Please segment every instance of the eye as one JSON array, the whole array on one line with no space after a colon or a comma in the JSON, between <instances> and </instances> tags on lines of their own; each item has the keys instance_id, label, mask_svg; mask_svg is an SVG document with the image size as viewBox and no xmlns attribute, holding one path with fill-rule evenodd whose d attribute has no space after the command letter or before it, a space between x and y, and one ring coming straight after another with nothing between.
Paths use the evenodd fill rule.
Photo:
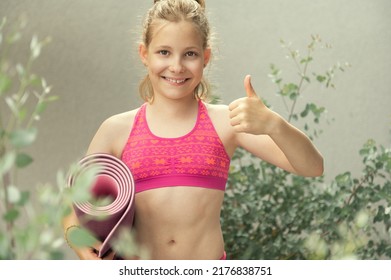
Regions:
<instances>
[{"instance_id":1,"label":"eye","mask_svg":"<svg viewBox=\"0 0 391 280\"><path fill-rule=\"evenodd\" d=\"M186 53L185 56L190 57L194 57L198 56L198 53L197 53L193 51L190 51Z\"/></svg>"},{"instance_id":2,"label":"eye","mask_svg":"<svg viewBox=\"0 0 391 280\"><path fill-rule=\"evenodd\" d=\"M158 53L161 55L165 56L169 55L169 51L165 50L160 50Z\"/></svg>"}]
</instances>

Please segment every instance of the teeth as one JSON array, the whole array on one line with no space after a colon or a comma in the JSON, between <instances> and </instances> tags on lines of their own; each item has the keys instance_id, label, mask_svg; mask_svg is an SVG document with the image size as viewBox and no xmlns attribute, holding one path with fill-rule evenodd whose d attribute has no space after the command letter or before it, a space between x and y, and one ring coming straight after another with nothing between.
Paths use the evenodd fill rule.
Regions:
<instances>
[{"instance_id":1,"label":"teeth","mask_svg":"<svg viewBox=\"0 0 391 280\"><path fill-rule=\"evenodd\" d=\"M168 80L170 82L179 84L184 82L187 80L185 79L179 80L168 78L166 76L166 80Z\"/></svg>"}]
</instances>

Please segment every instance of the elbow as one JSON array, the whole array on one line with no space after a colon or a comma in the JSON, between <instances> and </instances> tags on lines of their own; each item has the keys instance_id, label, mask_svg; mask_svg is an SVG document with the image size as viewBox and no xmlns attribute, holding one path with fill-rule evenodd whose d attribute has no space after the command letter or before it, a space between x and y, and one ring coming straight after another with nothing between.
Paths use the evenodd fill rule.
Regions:
<instances>
[{"instance_id":1,"label":"elbow","mask_svg":"<svg viewBox=\"0 0 391 280\"><path fill-rule=\"evenodd\" d=\"M313 178L322 176L324 173L324 164L323 157L320 156L316 161L309 162L307 163L305 168L303 167L304 168L300 171L296 170L296 172L293 172L300 176L307 177L311 177Z\"/></svg>"},{"instance_id":2,"label":"elbow","mask_svg":"<svg viewBox=\"0 0 391 280\"><path fill-rule=\"evenodd\" d=\"M324 169L323 164L322 166L317 169L316 169L314 173L311 177L319 177L323 176L324 172Z\"/></svg>"},{"instance_id":3,"label":"elbow","mask_svg":"<svg viewBox=\"0 0 391 280\"><path fill-rule=\"evenodd\" d=\"M309 177L319 177L323 175L324 173L324 161L322 156L320 156L320 157L315 163L311 165L311 172L306 176Z\"/></svg>"}]
</instances>

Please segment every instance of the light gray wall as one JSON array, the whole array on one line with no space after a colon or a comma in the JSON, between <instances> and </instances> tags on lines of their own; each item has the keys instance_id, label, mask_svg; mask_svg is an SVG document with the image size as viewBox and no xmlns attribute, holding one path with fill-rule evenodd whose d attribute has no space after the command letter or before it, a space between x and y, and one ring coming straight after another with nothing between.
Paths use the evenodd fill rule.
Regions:
<instances>
[{"instance_id":1,"label":"light gray wall","mask_svg":"<svg viewBox=\"0 0 391 280\"><path fill-rule=\"evenodd\" d=\"M280 98L275 95L276 89L267 76L270 63L276 63L286 72L292 72L291 64L285 58L279 43L281 38L303 50L311 34L318 34L334 47L328 52L320 50L317 62L323 69L338 61L351 63L352 67L345 73L336 77L336 90L326 90L313 86L307 90L311 99L327 108L329 117L336 119L332 124L323 126L324 134L315 142L324 155L327 179L331 178L341 171L350 170L359 175L361 166L358 150L369 137L384 145L390 146L391 110L390 74L391 58L390 52L391 42L391 0L296 0L246 0L242 1L208 0L207 7L216 35L215 49L217 55L207 75L217 87L217 92L227 104L237 98L244 96L243 79L247 73L252 74L254 86L258 93L268 100L275 110L284 116L285 112ZM110 115L135 108L141 103L137 90L138 81L145 74L136 54L141 18L153 1L132 0L99 1L87 0L0 0L0 17L7 16L11 22L22 13L30 20L26 32L28 38L35 33L41 37L50 36L53 42L45 48L34 70L53 85L53 94L58 95L60 100L50 105L39 125L39 138L32 149L36 163L27 169L21 183L27 186L38 181L43 182L54 181L57 169L65 169L83 154L100 123ZM15 54L21 57L24 49L14 49Z\"/></svg>"}]
</instances>

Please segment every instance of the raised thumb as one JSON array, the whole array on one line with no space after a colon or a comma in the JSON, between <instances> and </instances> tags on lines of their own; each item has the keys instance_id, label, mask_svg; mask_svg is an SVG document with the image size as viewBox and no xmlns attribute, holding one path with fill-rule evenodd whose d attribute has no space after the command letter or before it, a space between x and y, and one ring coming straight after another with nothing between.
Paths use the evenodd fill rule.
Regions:
<instances>
[{"instance_id":1,"label":"raised thumb","mask_svg":"<svg viewBox=\"0 0 391 280\"><path fill-rule=\"evenodd\" d=\"M246 75L245 79L244 80L244 85L247 97L253 97L257 96L257 95L251 83L251 75Z\"/></svg>"}]
</instances>

